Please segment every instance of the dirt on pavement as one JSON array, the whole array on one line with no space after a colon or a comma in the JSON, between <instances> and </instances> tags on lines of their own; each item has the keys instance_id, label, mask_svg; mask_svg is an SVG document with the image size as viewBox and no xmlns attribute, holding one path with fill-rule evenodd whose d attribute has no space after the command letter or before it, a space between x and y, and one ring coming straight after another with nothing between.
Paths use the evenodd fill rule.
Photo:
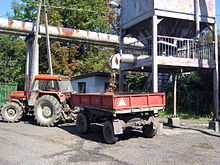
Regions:
<instances>
[{"instance_id":1,"label":"dirt on pavement","mask_svg":"<svg viewBox=\"0 0 220 165\"><path fill-rule=\"evenodd\" d=\"M102 125L92 125L90 133L81 136L76 130L75 123L63 124L56 127L39 127L32 118L16 123L6 123L0 120L0 165L67 165L71 164L102 165L150 165L154 164L175 165L188 165L199 165L203 164L216 165L220 163L220 134L208 129L207 128L209 120L205 119L196 120L192 119L181 119L181 127L170 127L164 124L163 135L152 138L144 138L140 132L134 132L121 136L118 142L113 145L109 145L105 144L102 135ZM162 122L166 123L166 118L161 118Z\"/></svg>"}]
</instances>

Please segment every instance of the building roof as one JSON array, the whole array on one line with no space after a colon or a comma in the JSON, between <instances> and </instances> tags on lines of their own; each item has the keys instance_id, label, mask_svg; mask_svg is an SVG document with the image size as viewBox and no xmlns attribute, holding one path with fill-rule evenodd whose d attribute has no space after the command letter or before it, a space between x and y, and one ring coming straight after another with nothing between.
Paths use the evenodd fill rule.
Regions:
<instances>
[{"instance_id":1,"label":"building roof","mask_svg":"<svg viewBox=\"0 0 220 165\"><path fill-rule=\"evenodd\" d=\"M91 77L98 77L96 76L101 77L110 77L110 73L106 72L95 72L91 73L78 76L72 77L73 80L77 79L81 79Z\"/></svg>"},{"instance_id":2,"label":"building roof","mask_svg":"<svg viewBox=\"0 0 220 165\"><path fill-rule=\"evenodd\" d=\"M70 79L71 78L67 76L57 75L36 75L35 78L36 79L52 80L66 79Z\"/></svg>"}]
</instances>

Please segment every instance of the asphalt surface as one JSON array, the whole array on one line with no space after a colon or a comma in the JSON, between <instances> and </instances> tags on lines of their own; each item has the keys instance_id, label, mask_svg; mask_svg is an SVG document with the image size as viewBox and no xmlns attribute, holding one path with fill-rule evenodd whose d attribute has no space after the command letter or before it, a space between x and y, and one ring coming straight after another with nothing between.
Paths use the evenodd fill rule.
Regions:
<instances>
[{"instance_id":1,"label":"asphalt surface","mask_svg":"<svg viewBox=\"0 0 220 165\"><path fill-rule=\"evenodd\" d=\"M113 145L109 145L105 144L102 135L102 126L98 125L93 125L89 134L81 135L77 132L74 123L64 124L57 127L41 127L36 124L33 119L26 120L16 123L6 123L0 120L0 165L67 165L71 164L90 165L142 165L162 164L167 165L183 165L199 165L204 164L215 165L220 164L220 134L206 128L208 121L206 120L181 120L182 126L177 128L173 127L164 126L163 135L155 137L151 139L142 137L142 134L138 132L134 132L129 134L123 135L117 143Z\"/></svg>"}]
</instances>

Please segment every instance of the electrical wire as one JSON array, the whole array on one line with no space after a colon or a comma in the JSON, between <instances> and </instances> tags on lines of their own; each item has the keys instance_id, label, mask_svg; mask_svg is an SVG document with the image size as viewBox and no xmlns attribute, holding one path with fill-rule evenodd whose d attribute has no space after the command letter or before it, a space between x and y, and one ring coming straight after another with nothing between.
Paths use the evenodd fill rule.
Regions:
<instances>
[{"instance_id":1,"label":"electrical wire","mask_svg":"<svg viewBox=\"0 0 220 165\"><path fill-rule=\"evenodd\" d=\"M90 10L83 9L73 8L61 7L55 6L45 5L41 5L44 6L48 8L48 7L52 8L63 9L72 10L83 11L96 13L100 13L100 11Z\"/></svg>"},{"instance_id":2,"label":"electrical wire","mask_svg":"<svg viewBox=\"0 0 220 165\"><path fill-rule=\"evenodd\" d=\"M60 6L48 5L41 5L41 6L49 8L63 9L68 10L78 11L82 11L96 13L102 13L100 14L104 13L104 12L93 10L82 9L76 8L72 8ZM19 4L25 5L25 4L30 6L33 7L39 7L39 5L38 4L34 5L29 3L21 3Z\"/></svg>"}]
</instances>

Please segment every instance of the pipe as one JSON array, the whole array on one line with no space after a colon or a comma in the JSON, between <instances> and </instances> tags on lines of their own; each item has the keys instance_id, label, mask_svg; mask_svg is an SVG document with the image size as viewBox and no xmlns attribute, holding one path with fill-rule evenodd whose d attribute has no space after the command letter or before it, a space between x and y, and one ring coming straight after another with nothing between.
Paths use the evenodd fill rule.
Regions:
<instances>
[{"instance_id":1,"label":"pipe","mask_svg":"<svg viewBox=\"0 0 220 165\"><path fill-rule=\"evenodd\" d=\"M116 35L94 32L82 30L79 30L67 28L53 26L49 26L48 32L49 31L50 38L57 39L67 40L71 40L83 42L90 43L107 46L119 47L120 39L120 37ZM27 36L34 33L35 31L35 24L30 22L24 22L20 21L1 18L0 19L0 32L4 33L21 35L23 36ZM137 39L128 37L124 37L124 45L129 47L131 43L137 43L133 46L138 47L144 47L144 45L139 42L137 42ZM40 25L39 32L40 35L46 36L46 29L44 25Z\"/></svg>"}]
</instances>

